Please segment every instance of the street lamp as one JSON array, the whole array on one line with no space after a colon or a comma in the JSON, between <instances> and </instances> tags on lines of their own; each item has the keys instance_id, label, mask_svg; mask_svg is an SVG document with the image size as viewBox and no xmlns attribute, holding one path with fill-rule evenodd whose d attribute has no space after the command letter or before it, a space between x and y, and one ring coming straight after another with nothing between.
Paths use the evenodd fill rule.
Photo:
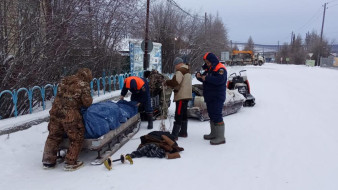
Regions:
<instances>
[{"instance_id":1,"label":"street lamp","mask_svg":"<svg viewBox=\"0 0 338 190\"><path fill-rule=\"evenodd\" d=\"M177 40L177 37L175 37L174 40L174 58L176 54L175 48L175 44Z\"/></svg>"}]
</instances>

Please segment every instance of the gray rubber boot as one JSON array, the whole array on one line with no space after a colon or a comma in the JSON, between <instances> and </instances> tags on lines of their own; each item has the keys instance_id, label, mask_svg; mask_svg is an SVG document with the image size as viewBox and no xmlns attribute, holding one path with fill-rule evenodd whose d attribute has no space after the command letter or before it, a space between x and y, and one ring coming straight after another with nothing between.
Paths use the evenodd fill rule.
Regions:
<instances>
[{"instance_id":1,"label":"gray rubber boot","mask_svg":"<svg viewBox=\"0 0 338 190\"><path fill-rule=\"evenodd\" d=\"M218 123L214 124L216 133L216 138L212 139L210 142L211 145L215 145L224 144L226 143L224 135L225 129L225 127L224 122L220 122L222 123Z\"/></svg>"},{"instance_id":2,"label":"gray rubber boot","mask_svg":"<svg viewBox=\"0 0 338 190\"><path fill-rule=\"evenodd\" d=\"M205 140L210 140L216 138L216 134L214 122L213 123L210 119L210 126L211 130L210 134L206 135L203 136Z\"/></svg>"}]
</instances>

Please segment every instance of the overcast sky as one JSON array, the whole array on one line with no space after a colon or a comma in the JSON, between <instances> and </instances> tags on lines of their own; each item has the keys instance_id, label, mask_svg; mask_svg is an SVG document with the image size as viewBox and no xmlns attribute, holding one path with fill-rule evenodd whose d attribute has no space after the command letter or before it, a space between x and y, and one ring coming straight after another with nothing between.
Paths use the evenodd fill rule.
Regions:
<instances>
[{"instance_id":1,"label":"overcast sky","mask_svg":"<svg viewBox=\"0 0 338 190\"><path fill-rule=\"evenodd\" d=\"M187 11L196 12L203 16L205 12L215 15L219 14L228 31L229 37L233 42L246 42L251 35L255 44L275 44L287 42L290 42L292 30L296 34L301 34L304 40L306 32L314 30L320 35L323 15L323 4L328 1L325 19L324 32L324 36L331 42L333 39L335 44L338 44L338 0L252 0L175 0L175 2Z\"/></svg>"}]
</instances>

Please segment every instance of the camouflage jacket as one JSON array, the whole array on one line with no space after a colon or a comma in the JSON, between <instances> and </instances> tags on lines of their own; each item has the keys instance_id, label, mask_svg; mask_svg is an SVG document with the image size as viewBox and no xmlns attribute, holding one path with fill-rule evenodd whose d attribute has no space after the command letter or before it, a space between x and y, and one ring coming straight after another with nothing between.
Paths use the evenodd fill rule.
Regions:
<instances>
[{"instance_id":1,"label":"camouflage jacket","mask_svg":"<svg viewBox=\"0 0 338 190\"><path fill-rule=\"evenodd\" d=\"M89 83L77 75L73 75L63 78L59 84L58 89L57 95L53 103L52 108L50 112L51 117L54 116L58 119L64 119L62 120L72 121L78 119L83 119L80 113L80 109L82 106L87 107L91 105L93 100L91 96L90 87Z\"/></svg>"},{"instance_id":2,"label":"camouflage jacket","mask_svg":"<svg viewBox=\"0 0 338 190\"><path fill-rule=\"evenodd\" d=\"M155 72L151 72L150 76L149 77L149 83L150 93L151 97L153 97L161 93L163 89L163 87L162 83L168 79L169 79L168 77L159 73Z\"/></svg>"}]
</instances>

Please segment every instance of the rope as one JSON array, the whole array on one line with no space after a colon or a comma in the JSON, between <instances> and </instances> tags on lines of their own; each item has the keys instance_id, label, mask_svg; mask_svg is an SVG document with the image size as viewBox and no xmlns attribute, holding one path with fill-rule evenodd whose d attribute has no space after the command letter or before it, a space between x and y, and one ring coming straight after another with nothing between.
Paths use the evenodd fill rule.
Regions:
<instances>
[{"instance_id":1,"label":"rope","mask_svg":"<svg viewBox=\"0 0 338 190\"><path fill-rule=\"evenodd\" d=\"M163 101L163 104L161 108L161 119L160 130L163 131L167 131L166 128L164 120L164 110L163 108L164 106L167 107L167 105L165 91L165 87L163 83L162 84Z\"/></svg>"}]
</instances>

